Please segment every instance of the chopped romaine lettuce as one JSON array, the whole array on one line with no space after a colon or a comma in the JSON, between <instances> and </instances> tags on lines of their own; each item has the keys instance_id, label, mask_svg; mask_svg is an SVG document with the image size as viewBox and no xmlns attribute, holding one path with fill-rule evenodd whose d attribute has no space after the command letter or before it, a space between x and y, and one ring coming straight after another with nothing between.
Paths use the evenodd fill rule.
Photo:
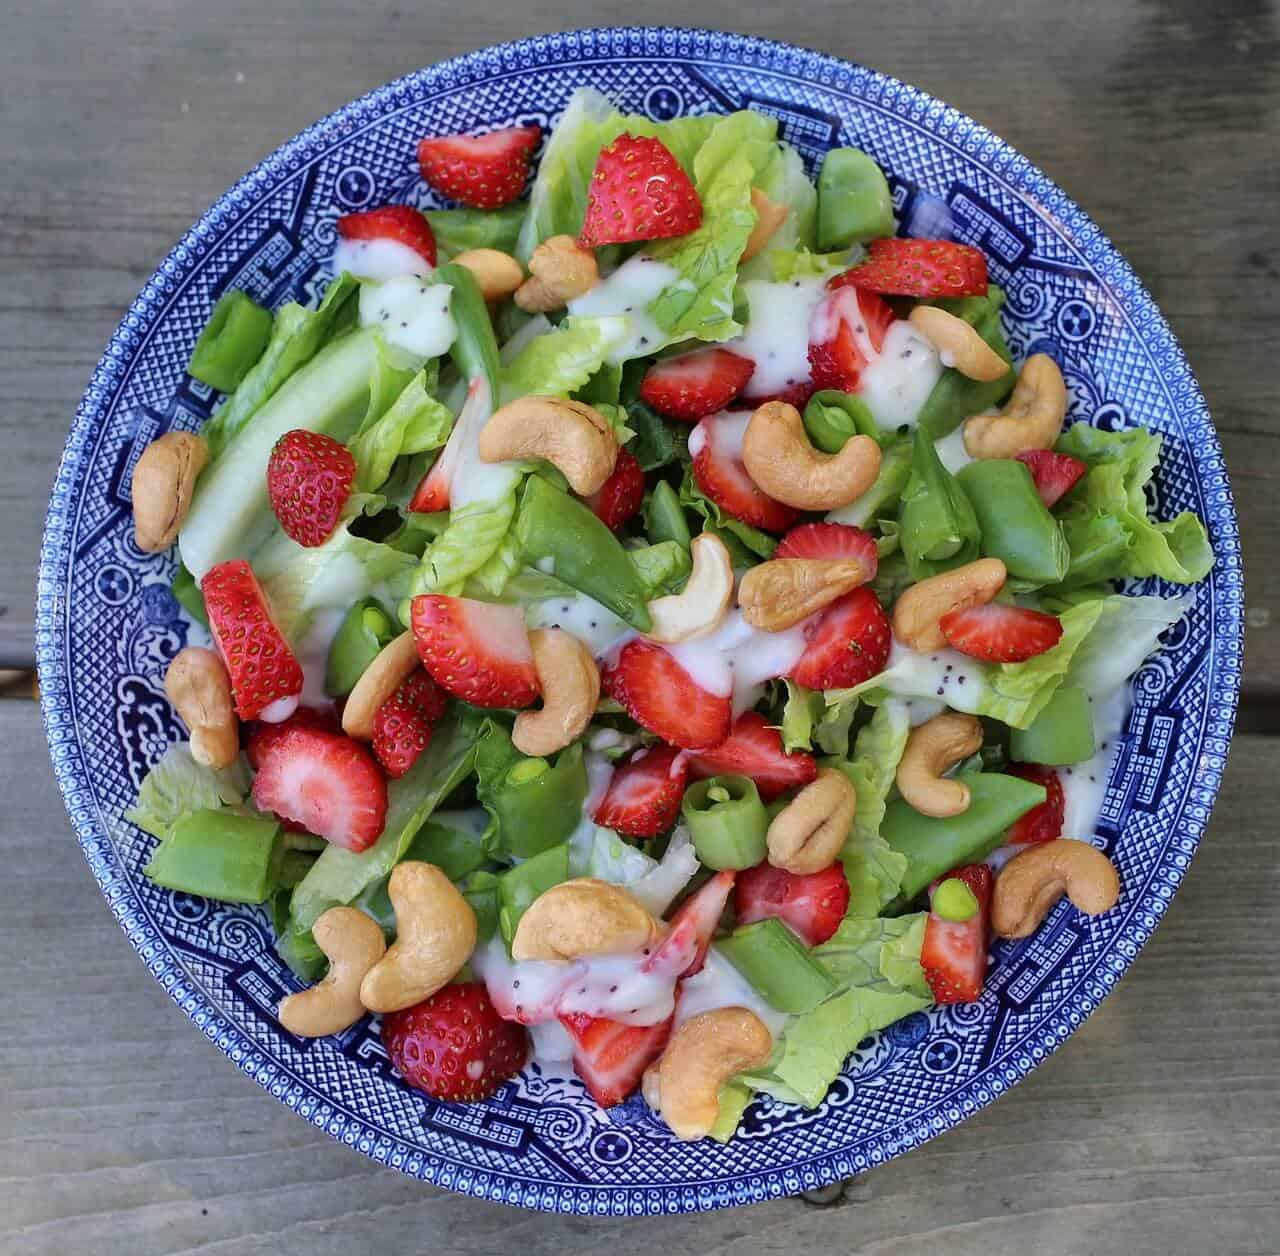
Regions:
<instances>
[{"instance_id":1,"label":"chopped romaine lettuce","mask_svg":"<svg viewBox=\"0 0 1280 1256\"><path fill-rule=\"evenodd\" d=\"M517 513L517 495L514 486L508 494L495 500L468 502L451 510L447 528L427 549L413 581L412 594L437 593L458 595L462 591L468 578L483 572L481 579L486 588L506 583L500 578L504 572L509 578L519 567L518 561L512 564L513 552L509 545L504 549ZM501 552L495 566L484 573L485 566Z\"/></svg>"},{"instance_id":2,"label":"chopped romaine lettuce","mask_svg":"<svg viewBox=\"0 0 1280 1256\"><path fill-rule=\"evenodd\" d=\"M503 368L503 392L505 397L512 398L528 395L570 395L583 387L600 370L612 349L624 339L627 331L627 318L620 316L570 317L555 329L532 338Z\"/></svg>"},{"instance_id":3,"label":"chopped romaine lettuce","mask_svg":"<svg viewBox=\"0 0 1280 1256\"><path fill-rule=\"evenodd\" d=\"M431 227L441 260L450 260L458 254L472 249L487 248L507 253L514 253L527 207L522 201L498 209L480 210L467 208L439 211L426 211L425 215Z\"/></svg>"},{"instance_id":4,"label":"chopped romaine lettuce","mask_svg":"<svg viewBox=\"0 0 1280 1256\"><path fill-rule=\"evenodd\" d=\"M684 584L691 570L692 562L689 550L676 541L664 541L657 544L641 546L627 551L646 591L646 600L679 591Z\"/></svg>"},{"instance_id":5,"label":"chopped romaine lettuce","mask_svg":"<svg viewBox=\"0 0 1280 1256\"><path fill-rule=\"evenodd\" d=\"M357 466L355 486L359 492L374 492L385 483L397 458L438 449L446 443L453 424L453 415L443 403L432 395L438 372L434 363L411 379L387 409L370 423L369 418L348 445Z\"/></svg>"},{"instance_id":6,"label":"chopped romaine lettuce","mask_svg":"<svg viewBox=\"0 0 1280 1256\"><path fill-rule=\"evenodd\" d=\"M164 839L177 819L194 811L242 805L249 794L250 778L246 761L241 756L227 769L216 770L197 763L193 757L188 742L171 744L142 781L134 806L125 812L125 817L153 836Z\"/></svg>"}]
</instances>

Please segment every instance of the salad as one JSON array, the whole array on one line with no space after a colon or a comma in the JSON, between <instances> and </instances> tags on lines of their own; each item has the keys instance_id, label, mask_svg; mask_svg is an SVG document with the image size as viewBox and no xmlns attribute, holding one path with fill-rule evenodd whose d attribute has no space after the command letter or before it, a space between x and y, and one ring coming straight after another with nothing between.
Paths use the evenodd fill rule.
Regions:
<instances>
[{"instance_id":1,"label":"salad","mask_svg":"<svg viewBox=\"0 0 1280 1256\"><path fill-rule=\"evenodd\" d=\"M908 1014L981 997L991 938L1030 935L1064 893L1082 913L1107 912L1121 893L1114 865L1090 840L1132 700L1129 679L1194 597L1125 596L1131 577L1194 585L1214 561L1199 519L1154 520L1146 497L1162 441L1145 430L1066 425L1069 388L1052 356L1012 361L984 254L963 242L898 238L889 186L873 159L853 147L828 152L814 181L771 117L750 111L656 122L622 114L589 89L574 96L557 125L423 139L416 155L426 184L459 207L435 212L398 204L338 217L332 279L317 305L264 310L242 291L225 292L193 350L189 373L227 396L199 433L167 432L142 454L132 479L137 544L179 557L173 589L193 624L164 684L190 735L155 762L128 816L157 840L145 873L157 886L266 909L298 989L279 1004L279 1025L297 1038L346 1033L372 1012L398 1077L441 1101L483 1101L528 1064L571 1070L606 1108L638 1094L680 1139L731 1139L753 1094L816 1107L859 1040Z\"/></svg>"}]
</instances>

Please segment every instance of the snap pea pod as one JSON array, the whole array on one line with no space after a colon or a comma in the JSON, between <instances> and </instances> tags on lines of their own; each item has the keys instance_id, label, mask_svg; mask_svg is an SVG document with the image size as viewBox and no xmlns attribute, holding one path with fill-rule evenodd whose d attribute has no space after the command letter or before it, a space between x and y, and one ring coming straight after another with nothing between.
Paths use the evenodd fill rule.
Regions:
<instances>
[{"instance_id":1,"label":"snap pea pod","mask_svg":"<svg viewBox=\"0 0 1280 1256\"><path fill-rule=\"evenodd\" d=\"M194 577L184 564L179 563L171 584L171 592L183 609L207 629L209 625L203 595Z\"/></svg>"},{"instance_id":2,"label":"snap pea pod","mask_svg":"<svg viewBox=\"0 0 1280 1256\"><path fill-rule=\"evenodd\" d=\"M260 358L270 339L274 316L240 290L228 290L218 301L195 345L187 369L193 377L224 393L233 392Z\"/></svg>"},{"instance_id":3,"label":"snap pea pod","mask_svg":"<svg viewBox=\"0 0 1280 1256\"><path fill-rule=\"evenodd\" d=\"M765 858L769 819L754 782L745 776L723 775L696 782L685 791L682 810L697 856L702 863L715 870L733 869L738 870L756 866Z\"/></svg>"},{"instance_id":4,"label":"snap pea pod","mask_svg":"<svg viewBox=\"0 0 1280 1256\"><path fill-rule=\"evenodd\" d=\"M970 786L970 806L959 815L943 818L925 817L900 798L889 803L879 830L891 849L907 857L908 864L894 908L902 908L934 881L959 866L983 859L1003 842L1006 829L1025 813L1046 800L1045 788L1022 778L992 773L966 773L957 778Z\"/></svg>"},{"instance_id":5,"label":"snap pea pod","mask_svg":"<svg viewBox=\"0 0 1280 1256\"><path fill-rule=\"evenodd\" d=\"M644 509L644 522L646 534L653 544L669 541L674 541L689 549L692 539L687 520L675 489L667 481L659 481L650 495Z\"/></svg>"},{"instance_id":6,"label":"snap pea pod","mask_svg":"<svg viewBox=\"0 0 1280 1256\"><path fill-rule=\"evenodd\" d=\"M979 557L980 529L973 507L964 490L942 464L932 439L918 427L913 436L911 472L902 496L899 517L901 545L912 579L919 580L974 561Z\"/></svg>"},{"instance_id":7,"label":"snap pea pod","mask_svg":"<svg viewBox=\"0 0 1280 1256\"><path fill-rule=\"evenodd\" d=\"M556 578L603 604L635 628L646 632L652 625L646 606L646 591L629 556L613 533L584 503L553 486L539 476L530 476L523 489L514 532L528 565L549 570Z\"/></svg>"},{"instance_id":8,"label":"snap pea pod","mask_svg":"<svg viewBox=\"0 0 1280 1256\"><path fill-rule=\"evenodd\" d=\"M910 478L912 459L912 448L909 442L901 440L883 449L879 471L876 479L868 489L851 503L831 513L830 518L834 521L864 528L869 527L874 520L895 514L903 493Z\"/></svg>"},{"instance_id":9,"label":"snap pea pod","mask_svg":"<svg viewBox=\"0 0 1280 1256\"><path fill-rule=\"evenodd\" d=\"M381 651L399 632L399 627L381 605L373 598L366 598L354 604L344 618L330 646L326 667L325 690L330 697L342 697L350 693L360 677Z\"/></svg>"},{"instance_id":10,"label":"snap pea pod","mask_svg":"<svg viewBox=\"0 0 1280 1256\"><path fill-rule=\"evenodd\" d=\"M818 180L817 240L819 251L826 252L848 247L854 243L894 234L896 229L891 194L885 177L877 163L863 151L852 147L828 150Z\"/></svg>"},{"instance_id":11,"label":"snap pea pod","mask_svg":"<svg viewBox=\"0 0 1280 1256\"><path fill-rule=\"evenodd\" d=\"M564 841L580 823L588 786L581 743L574 743L561 752L553 765L543 758L519 758L494 785L484 787L481 799L496 817L498 847L490 851L526 860Z\"/></svg>"},{"instance_id":12,"label":"snap pea pod","mask_svg":"<svg viewBox=\"0 0 1280 1256\"><path fill-rule=\"evenodd\" d=\"M1088 694L1081 686L1062 684L1027 729L1010 729L1009 752L1016 761L1057 766L1082 762L1094 756L1096 744Z\"/></svg>"},{"instance_id":13,"label":"snap pea pod","mask_svg":"<svg viewBox=\"0 0 1280 1256\"><path fill-rule=\"evenodd\" d=\"M566 842L548 849L501 874L499 878L499 927L509 948L522 915L542 893L569 878L569 849Z\"/></svg>"},{"instance_id":14,"label":"snap pea pod","mask_svg":"<svg viewBox=\"0 0 1280 1256\"><path fill-rule=\"evenodd\" d=\"M154 852L143 872L156 884L182 892L227 902L256 904L264 902L277 888L284 849L280 839L280 826L275 820L238 814L229 810L201 809L182 816Z\"/></svg>"},{"instance_id":15,"label":"snap pea pod","mask_svg":"<svg viewBox=\"0 0 1280 1256\"><path fill-rule=\"evenodd\" d=\"M775 917L765 919L739 928L716 944L718 950L772 1006L782 1012L800 1014L811 1010L837 990L837 982L792 930Z\"/></svg>"},{"instance_id":16,"label":"snap pea pod","mask_svg":"<svg viewBox=\"0 0 1280 1256\"><path fill-rule=\"evenodd\" d=\"M459 885L460 891L475 912L477 924L477 945L482 945L490 939L498 928L500 904L500 878L491 872L481 869L471 873Z\"/></svg>"},{"instance_id":17,"label":"snap pea pod","mask_svg":"<svg viewBox=\"0 0 1280 1256\"><path fill-rule=\"evenodd\" d=\"M500 404L499 386L500 366L499 351L488 310L474 277L468 269L451 262L436 268L437 281L452 286L451 313L458 331L449 355L465 380L485 379L489 387L491 402L494 407Z\"/></svg>"},{"instance_id":18,"label":"snap pea pod","mask_svg":"<svg viewBox=\"0 0 1280 1256\"><path fill-rule=\"evenodd\" d=\"M950 433L965 419L1002 403L1012 390L1015 380L1013 369L997 380L988 382L970 380L953 368L944 371L927 398L917 418L917 425L935 440ZM971 324L991 348L1006 361L1013 362L1001 328L999 312L1005 298L1001 289L991 284L985 297L944 298L929 302Z\"/></svg>"},{"instance_id":19,"label":"snap pea pod","mask_svg":"<svg viewBox=\"0 0 1280 1256\"><path fill-rule=\"evenodd\" d=\"M835 390L820 390L811 397L804 409L803 423L810 441L815 447L828 454L839 453L850 438L858 433L869 436L883 446L891 441L894 435L881 430L868 406L856 395Z\"/></svg>"},{"instance_id":20,"label":"snap pea pod","mask_svg":"<svg viewBox=\"0 0 1280 1256\"><path fill-rule=\"evenodd\" d=\"M1011 577L1037 587L1062 581L1067 572L1071 556L1060 524L1048 510L1038 492L1028 466L1014 459L982 459L968 464L957 473L956 480L967 495L981 529L981 554L1003 560Z\"/></svg>"}]
</instances>

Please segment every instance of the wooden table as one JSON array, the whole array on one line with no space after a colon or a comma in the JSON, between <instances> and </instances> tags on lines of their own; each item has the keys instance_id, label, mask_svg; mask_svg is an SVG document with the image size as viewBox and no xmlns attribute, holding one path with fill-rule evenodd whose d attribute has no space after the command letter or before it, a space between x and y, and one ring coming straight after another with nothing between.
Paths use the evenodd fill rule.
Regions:
<instances>
[{"instance_id":1,"label":"wooden table","mask_svg":"<svg viewBox=\"0 0 1280 1256\"><path fill-rule=\"evenodd\" d=\"M77 399L114 324L167 247L236 176L308 122L394 75L482 44L540 31L607 22L695 20L825 48L915 82L991 126L1051 174L1088 209L1145 278L1187 349L1212 406L1231 467L1247 551L1249 620L1245 707L1213 826L1181 893L1132 975L1059 1054L1007 1097L927 1147L855 1181L832 1208L790 1201L725 1214L624 1225L525 1215L435 1191L343 1149L267 1097L199 1036L147 975L112 920L77 850L51 777L35 704L0 700L6 805L0 811L0 994L0 1253L321 1253L450 1251L738 1253L776 1252L1119 1253L1275 1253L1280 1250L1280 1003L1275 741L1280 685L1280 387L1277 383L1280 166L1280 38L1275 0L1087 0L1009 4L671 3L529 0L508 7L377 0L4 0L0 5L0 118L6 174L0 194L0 433L0 668L30 665L34 571L47 488Z\"/></svg>"}]
</instances>

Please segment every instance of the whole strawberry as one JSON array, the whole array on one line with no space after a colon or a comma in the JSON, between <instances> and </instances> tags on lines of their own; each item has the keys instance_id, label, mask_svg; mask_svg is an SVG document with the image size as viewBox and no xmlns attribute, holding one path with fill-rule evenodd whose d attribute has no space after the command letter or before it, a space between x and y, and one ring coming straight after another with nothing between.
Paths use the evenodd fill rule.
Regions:
<instances>
[{"instance_id":1,"label":"whole strawberry","mask_svg":"<svg viewBox=\"0 0 1280 1256\"><path fill-rule=\"evenodd\" d=\"M272 509L286 534L303 547L315 547L324 543L336 528L354 483L356 468L354 459L348 449L330 436L296 428L284 434L274 445L267 467L267 488Z\"/></svg>"},{"instance_id":2,"label":"whole strawberry","mask_svg":"<svg viewBox=\"0 0 1280 1256\"><path fill-rule=\"evenodd\" d=\"M691 180L660 139L624 134L600 152L590 183L584 222L579 241L585 247L660 239L684 235L696 229L702 222L702 205Z\"/></svg>"},{"instance_id":3,"label":"whole strawberry","mask_svg":"<svg viewBox=\"0 0 1280 1256\"><path fill-rule=\"evenodd\" d=\"M381 1031L383 1042L393 1066L407 1084L441 1101L476 1102L489 1098L523 1067L529 1043L523 1026L500 1018L482 982L448 985L421 1003L383 1016Z\"/></svg>"}]
</instances>

